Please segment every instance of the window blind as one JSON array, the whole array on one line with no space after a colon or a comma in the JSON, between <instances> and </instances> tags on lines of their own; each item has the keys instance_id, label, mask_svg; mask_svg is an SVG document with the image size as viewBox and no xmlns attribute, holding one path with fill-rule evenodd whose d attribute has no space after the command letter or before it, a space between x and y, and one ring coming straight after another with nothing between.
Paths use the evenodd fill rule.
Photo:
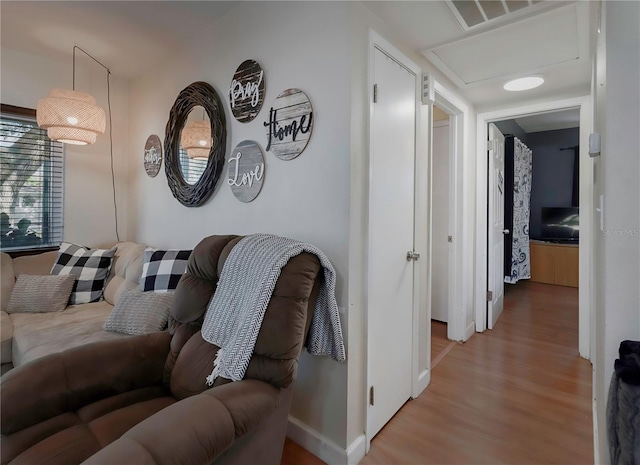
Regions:
<instances>
[{"instance_id":1,"label":"window blind","mask_svg":"<svg viewBox=\"0 0 640 465\"><path fill-rule=\"evenodd\" d=\"M57 246L61 243L63 235L63 193L64 180L63 147L61 143L49 140L46 130L39 128L35 120L35 110L17 108L3 105L0 115L0 249L5 250L15 250Z\"/></svg>"},{"instance_id":2,"label":"window blind","mask_svg":"<svg viewBox=\"0 0 640 465\"><path fill-rule=\"evenodd\" d=\"M189 158L186 150L180 147L180 165L181 171L186 183L193 185L198 182L207 166L208 160L206 159Z\"/></svg>"}]
</instances>

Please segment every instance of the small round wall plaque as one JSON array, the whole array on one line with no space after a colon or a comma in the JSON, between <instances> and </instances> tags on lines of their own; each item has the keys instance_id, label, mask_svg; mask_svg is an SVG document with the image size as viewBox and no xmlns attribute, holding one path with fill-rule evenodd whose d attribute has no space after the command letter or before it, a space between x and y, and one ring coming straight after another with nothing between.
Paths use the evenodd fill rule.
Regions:
<instances>
[{"instance_id":1,"label":"small round wall plaque","mask_svg":"<svg viewBox=\"0 0 640 465\"><path fill-rule=\"evenodd\" d=\"M147 176L154 177L158 174L162 161L162 144L158 136L156 134L149 136L146 142L144 150L144 165Z\"/></svg>"},{"instance_id":2,"label":"small round wall plaque","mask_svg":"<svg viewBox=\"0 0 640 465\"><path fill-rule=\"evenodd\" d=\"M253 141L245 140L237 145L231 153L228 162L228 169L227 182L237 199L246 203L250 202L257 197L263 185L265 170L264 156L262 150L258 144Z\"/></svg>"},{"instance_id":3,"label":"small round wall plaque","mask_svg":"<svg viewBox=\"0 0 640 465\"><path fill-rule=\"evenodd\" d=\"M229 90L229 96L232 113L237 120L244 123L252 121L258 114L264 102L265 88L265 84L264 71L256 61L252 60L246 60L239 66L234 75Z\"/></svg>"},{"instance_id":4,"label":"small round wall plaque","mask_svg":"<svg viewBox=\"0 0 640 465\"><path fill-rule=\"evenodd\" d=\"M313 114L311 102L306 94L298 89L288 89L280 94L273 103L269 113L269 121L264 123L268 139L266 151L272 151L280 160L292 160L302 153L310 139L313 127Z\"/></svg>"}]
</instances>

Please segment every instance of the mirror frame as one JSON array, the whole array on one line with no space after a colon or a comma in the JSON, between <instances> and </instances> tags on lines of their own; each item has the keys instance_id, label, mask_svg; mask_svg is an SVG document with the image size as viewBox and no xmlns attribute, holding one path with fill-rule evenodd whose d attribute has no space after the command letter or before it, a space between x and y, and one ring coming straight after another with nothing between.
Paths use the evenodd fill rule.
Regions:
<instances>
[{"instance_id":1,"label":"mirror frame","mask_svg":"<svg viewBox=\"0 0 640 465\"><path fill-rule=\"evenodd\" d=\"M214 192L217 182L224 168L226 145L226 123L224 111L221 100L213 87L205 82L199 81L191 84L180 92L171 109L166 127L164 147L165 147L165 171L168 183L173 195L179 202L188 207L198 207L205 203ZM194 184L187 184L180 167L180 136L190 111L197 106L202 106L208 114L211 126L212 145L206 167L200 179Z\"/></svg>"}]
</instances>

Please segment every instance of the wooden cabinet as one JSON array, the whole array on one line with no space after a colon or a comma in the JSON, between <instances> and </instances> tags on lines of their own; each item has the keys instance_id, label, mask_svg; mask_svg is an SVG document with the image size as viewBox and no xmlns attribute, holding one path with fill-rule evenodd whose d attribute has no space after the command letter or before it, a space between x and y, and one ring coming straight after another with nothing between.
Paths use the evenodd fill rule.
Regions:
<instances>
[{"instance_id":1,"label":"wooden cabinet","mask_svg":"<svg viewBox=\"0 0 640 465\"><path fill-rule=\"evenodd\" d=\"M566 286L574 287L578 287L579 267L579 249L577 244L557 244L531 241L530 246L531 281L536 282Z\"/></svg>"}]
</instances>

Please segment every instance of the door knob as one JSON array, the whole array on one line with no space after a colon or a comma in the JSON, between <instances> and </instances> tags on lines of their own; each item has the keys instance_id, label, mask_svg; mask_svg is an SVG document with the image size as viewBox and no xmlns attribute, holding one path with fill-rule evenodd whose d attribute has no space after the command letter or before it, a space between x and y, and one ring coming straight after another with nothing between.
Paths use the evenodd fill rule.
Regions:
<instances>
[{"instance_id":1,"label":"door knob","mask_svg":"<svg viewBox=\"0 0 640 465\"><path fill-rule=\"evenodd\" d=\"M510 230L508 229L503 229L503 234L509 234L510 232Z\"/></svg>"},{"instance_id":2,"label":"door knob","mask_svg":"<svg viewBox=\"0 0 640 465\"><path fill-rule=\"evenodd\" d=\"M407 261L411 261L412 260L416 261L419 259L420 255L420 254L413 251L408 251L406 257Z\"/></svg>"}]
</instances>

